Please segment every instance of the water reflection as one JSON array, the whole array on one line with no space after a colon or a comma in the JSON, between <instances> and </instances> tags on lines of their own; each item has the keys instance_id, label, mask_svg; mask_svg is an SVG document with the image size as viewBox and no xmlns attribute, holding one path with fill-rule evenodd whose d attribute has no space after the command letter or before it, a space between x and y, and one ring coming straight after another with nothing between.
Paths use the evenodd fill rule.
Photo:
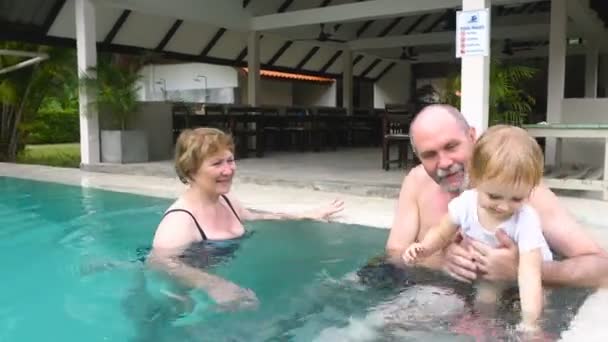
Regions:
<instances>
[{"instance_id":1,"label":"water reflection","mask_svg":"<svg viewBox=\"0 0 608 342\"><path fill-rule=\"evenodd\" d=\"M175 324L186 316L192 315L192 307L168 298L163 299L147 292L144 277L140 277L138 287L134 287L124 302L124 307L136 326L137 336L131 341L198 341L202 340L217 341L419 341L460 341L489 340L516 341L521 338L513 331L519 320L519 308L516 288L507 291L499 304L496 316L481 316L473 309L474 287L457 282L440 274L422 269L399 270L380 259L375 259L371 263L354 272L338 278L322 273L301 292L267 299L256 312L220 312L214 309L213 302L200 293L197 305L201 305L206 309L197 311L198 317L185 324ZM556 339L568 326L570 321L591 291L582 289L554 289L549 293L546 305L543 326L550 341ZM276 287L282 286L279 278Z\"/></svg>"}]
</instances>

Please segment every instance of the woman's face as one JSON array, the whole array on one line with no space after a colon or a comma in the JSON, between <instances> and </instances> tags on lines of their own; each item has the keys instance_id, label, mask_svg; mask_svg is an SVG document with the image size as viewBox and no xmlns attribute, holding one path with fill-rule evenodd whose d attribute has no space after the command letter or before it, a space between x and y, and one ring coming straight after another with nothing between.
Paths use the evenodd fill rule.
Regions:
<instances>
[{"instance_id":1,"label":"woman's face","mask_svg":"<svg viewBox=\"0 0 608 342\"><path fill-rule=\"evenodd\" d=\"M206 193L220 195L228 193L230 191L232 180L236 170L236 166L233 154L228 149L217 153L205 159L193 178L193 183Z\"/></svg>"}]
</instances>

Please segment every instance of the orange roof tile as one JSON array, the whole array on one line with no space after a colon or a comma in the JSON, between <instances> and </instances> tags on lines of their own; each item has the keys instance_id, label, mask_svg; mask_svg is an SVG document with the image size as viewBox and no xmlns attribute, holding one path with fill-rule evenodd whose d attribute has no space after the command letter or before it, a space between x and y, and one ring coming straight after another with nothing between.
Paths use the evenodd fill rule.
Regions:
<instances>
[{"instance_id":1,"label":"orange roof tile","mask_svg":"<svg viewBox=\"0 0 608 342\"><path fill-rule=\"evenodd\" d=\"M294 73L283 72L260 69L260 75L265 77L278 78L283 78L299 80L305 81L322 82L334 82L335 79L327 77L314 76L302 74ZM248 72L248 68L243 68L244 72Z\"/></svg>"}]
</instances>

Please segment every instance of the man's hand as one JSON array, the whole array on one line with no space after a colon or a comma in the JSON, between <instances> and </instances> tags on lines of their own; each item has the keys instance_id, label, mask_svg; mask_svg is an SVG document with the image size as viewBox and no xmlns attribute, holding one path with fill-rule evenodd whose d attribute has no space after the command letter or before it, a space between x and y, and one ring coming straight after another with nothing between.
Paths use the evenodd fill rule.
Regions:
<instances>
[{"instance_id":1,"label":"man's hand","mask_svg":"<svg viewBox=\"0 0 608 342\"><path fill-rule=\"evenodd\" d=\"M478 241L470 240L471 252L474 259L474 263L482 278L489 281L516 281L518 269L518 250L513 240L501 229L496 232L496 236L500 244L498 248L494 248Z\"/></svg>"},{"instance_id":2,"label":"man's hand","mask_svg":"<svg viewBox=\"0 0 608 342\"><path fill-rule=\"evenodd\" d=\"M463 282L470 283L477 278L477 267L473 261L473 256L461 243L453 242L445 249L444 254L443 271L453 278Z\"/></svg>"}]
</instances>

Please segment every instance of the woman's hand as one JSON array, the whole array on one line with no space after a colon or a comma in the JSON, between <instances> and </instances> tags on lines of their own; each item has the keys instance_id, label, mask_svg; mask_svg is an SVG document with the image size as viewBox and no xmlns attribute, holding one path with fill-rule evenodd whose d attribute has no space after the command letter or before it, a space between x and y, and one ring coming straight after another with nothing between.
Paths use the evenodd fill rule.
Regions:
<instances>
[{"instance_id":1,"label":"woman's hand","mask_svg":"<svg viewBox=\"0 0 608 342\"><path fill-rule=\"evenodd\" d=\"M231 311L245 309L254 309L259 305L259 301L255 293L250 289L242 288L231 282L226 281L209 290L208 294L215 300L219 307L223 310Z\"/></svg>"},{"instance_id":2,"label":"woman's hand","mask_svg":"<svg viewBox=\"0 0 608 342\"><path fill-rule=\"evenodd\" d=\"M329 204L321 207L311 212L307 217L314 220L325 221L327 222L333 215L343 210L344 208L344 201L336 199Z\"/></svg>"}]
</instances>

